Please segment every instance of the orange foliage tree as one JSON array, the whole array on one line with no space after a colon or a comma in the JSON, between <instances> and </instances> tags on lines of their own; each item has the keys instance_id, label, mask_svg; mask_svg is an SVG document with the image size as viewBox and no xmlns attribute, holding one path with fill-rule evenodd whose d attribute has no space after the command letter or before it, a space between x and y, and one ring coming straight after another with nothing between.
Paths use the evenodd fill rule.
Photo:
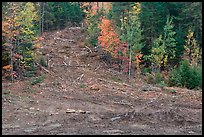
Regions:
<instances>
[{"instance_id":1,"label":"orange foliage tree","mask_svg":"<svg viewBox=\"0 0 204 137\"><path fill-rule=\"evenodd\" d=\"M13 70L13 63L15 60L16 59L14 55L15 55L14 52L15 45L14 44L16 40L17 35L19 34L18 25L19 25L17 21L16 20L17 13L20 9L20 5L22 4L16 4L18 3L9 2L7 6L8 11L4 11L2 15L2 52L3 50L2 56L3 54L2 61L3 66L2 69L2 79L6 78L7 77L11 77L12 82L13 80L13 78L17 75L13 75L17 73Z\"/></svg>"},{"instance_id":2,"label":"orange foliage tree","mask_svg":"<svg viewBox=\"0 0 204 137\"><path fill-rule=\"evenodd\" d=\"M7 77L11 78L12 82L16 76L17 78L17 74L16 71L21 69L20 64L23 59L24 59L22 54L21 56L19 52L20 42L22 43L31 42L33 41L35 37L34 30L34 23L37 19L37 13L35 10L34 4L30 2L25 2L27 3L21 2L17 3L13 2L7 2L7 3L3 5L4 10L2 13L2 67L2 77L3 79Z\"/></svg>"},{"instance_id":3,"label":"orange foliage tree","mask_svg":"<svg viewBox=\"0 0 204 137\"><path fill-rule=\"evenodd\" d=\"M106 51L110 53L113 57L119 60L118 64L119 68L119 70L123 69L123 71L127 71L128 70L127 67L128 67L127 63L128 59L127 54L127 44L122 42L119 37L119 36L114 29L114 27L112 25L111 21L105 18L101 18L101 22L98 26L101 31L100 32L100 36L98 38L98 42L101 47Z\"/></svg>"}]
</instances>

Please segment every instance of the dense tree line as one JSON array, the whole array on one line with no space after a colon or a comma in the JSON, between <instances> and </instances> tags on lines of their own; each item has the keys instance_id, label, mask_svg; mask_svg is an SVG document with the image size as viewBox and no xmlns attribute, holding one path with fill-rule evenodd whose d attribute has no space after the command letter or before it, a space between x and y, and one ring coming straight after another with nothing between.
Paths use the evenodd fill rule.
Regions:
<instances>
[{"instance_id":1,"label":"dense tree line","mask_svg":"<svg viewBox=\"0 0 204 137\"><path fill-rule=\"evenodd\" d=\"M40 47L43 39L41 36L43 36L45 32L53 30L62 29L69 25L79 25L82 20L83 20L84 14L80 7L80 3L76 2L3 2L2 5L2 63L3 69L2 67L3 78L8 78L13 81L15 77L18 78L31 76L36 75L36 68L35 66L36 62L46 66L46 61L43 57L38 54L40 54L36 49Z\"/></svg>"},{"instance_id":2,"label":"dense tree line","mask_svg":"<svg viewBox=\"0 0 204 137\"><path fill-rule=\"evenodd\" d=\"M40 57L35 49L39 48L41 43L44 32L48 32L53 30L62 29L70 25L79 26L81 22L84 22L85 32L87 39L87 43L95 47L99 46L108 54L112 57L112 67L129 75L129 78L136 77L143 75L149 77L146 79L156 78L164 72L168 75L170 81L160 80L160 82L170 83L170 85L185 86L189 88L201 87L202 83L198 82L194 82L194 86L187 86L195 79L199 80L201 76L202 52L202 2L111 2L110 4L95 2L11 2L2 2L2 57L3 75L12 79L21 75L26 76L30 76L35 75L35 62L40 63L46 66L46 62ZM182 82L187 74L197 77L187 79L185 83Z\"/></svg>"},{"instance_id":3,"label":"dense tree line","mask_svg":"<svg viewBox=\"0 0 204 137\"><path fill-rule=\"evenodd\" d=\"M93 36L99 35L99 40L89 34L89 38L103 47L103 49L111 53L117 53L121 52L129 61L128 69L129 79L131 70L135 70L137 73L136 77L139 77L138 73L143 74L147 72L154 78L161 77L155 75L160 75L164 72L167 72L171 80L175 80L175 74L178 74L178 79L176 79L177 83L182 83L181 86L187 86L179 80L179 75L188 74L182 71L188 71L190 76L192 74L200 80L201 76L202 50L202 3L200 2L126 2L111 2L112 8L102 17L111 21L112 27L116 30L107 30L107 26L103 28L99 27L100 32L94 31L99 33ZM114 41L120 41L127 44L127 53L124 54L122 50L123 46L124 45L107 43L105 47L103 42L107 39ZM183 69L181 71L177 70L182 66L186 66L185 59L189 64L188 70ZM118 66L127 66L126 63L119 58ZM94 32L92 30L97 30L96 25L89 28L89 32ZM119 40L115 37L111 36L112 32L119 34ZM191 88L194 88L198 86L202 86L202 82L198 85L194 83ZM187 83L189 84L194 82L188 78ZM103 35L104 31L110 32L105 35ZM114 51L115 48L119 50ZM169 81L165 82L169 84ZM106 50L111 49L113 50Z\"/></svg>"},{"instance_id":4,"label":"dense tree line","mask_svg":"<svg viewBox=\"0 0 204 137\"><path fill-rule=\"evenodd\" d=\"M167 17L169 15L172 19L172 24L174 27L173 31L175 31L175 38L177 43L176 48L176 55L175 59L178 59L174 62L178 62L181 60L182 54L184 49L183 46L185 43L186 37L188 33L189 28L190 29L194 32L194 36L197 41L198 47L202 49L202 4L199 2L141 2L140 5L141 5L140 10L139 19L141 23L142 33L144 39L143 42L145 46L142 50L142 52L146 55L150 54L152 48L155 40L157 38L162 34L164 30L164 26L166 25ZM124 23L124 18L128 18L128 16L132 16L128 13L128 11L133 4L133 2L121 2L119 3L117 2L112 4L112 9L111 13L112 15L112 19L116 22L116 26L121 26L121 25L120 19L122 19ZM117 17L122 17L120 18Z\"/></svg>"}]
</instances>

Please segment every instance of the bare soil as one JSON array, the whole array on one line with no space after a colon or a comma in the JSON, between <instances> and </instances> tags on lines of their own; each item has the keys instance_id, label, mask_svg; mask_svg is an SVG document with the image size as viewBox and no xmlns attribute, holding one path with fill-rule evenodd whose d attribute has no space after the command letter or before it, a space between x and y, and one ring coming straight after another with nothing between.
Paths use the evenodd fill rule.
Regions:
<instances>
[{"instance_id":1,"label":"bare soil","mask_svg":"<svg viewBox=\"0 0 204 137\"><path fill-rule=\"evenodd\" d=\"M12 84L3 80L2 87L2 134L7 135L32 135L44 135L48 134L51 135L96 134L106 134L111 135L116 134L155 135L164 135L171 134L175 135L202 134L202 91L191 90L175 87L164 87L162 88L147 84L138 78L128 80L127 76L110 68L99 58L98 53L94 54L95 51L84 45L84 37L79 28L66 28L66 29L49 33L45 36L45 40L40 51L49 58L49 67L44 69L39 70L39 75L45 76L44 81L35 85L31 85L32 78L28 78L22 81L16 81Z\"/></svg>"}]
</instances>

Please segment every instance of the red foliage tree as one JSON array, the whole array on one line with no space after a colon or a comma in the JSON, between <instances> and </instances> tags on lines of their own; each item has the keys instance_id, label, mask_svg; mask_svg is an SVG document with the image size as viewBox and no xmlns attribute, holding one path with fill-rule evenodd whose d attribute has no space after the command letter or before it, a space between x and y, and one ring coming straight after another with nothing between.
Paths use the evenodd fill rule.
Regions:
<instances>
[{"instance_id":1,"label":"red foliage tree","mask_svg":"<svg viewBox=\"0 0 204 137\"><path fill-rule=\"evenodd\" d=\"M114 29L114 28L110 20L103 18L102 17L101 22L98 26L100 30L101 30L100 35L98 38L99 45L106 51L110 53L113 57L118 59L119 61L118 66L120 71L122 68L124 72L125 70L126 72L127 65L124 65L128 63L127 50L127 44L122 42L119 37L119 36Z\"/></svg>"}]
</instances>

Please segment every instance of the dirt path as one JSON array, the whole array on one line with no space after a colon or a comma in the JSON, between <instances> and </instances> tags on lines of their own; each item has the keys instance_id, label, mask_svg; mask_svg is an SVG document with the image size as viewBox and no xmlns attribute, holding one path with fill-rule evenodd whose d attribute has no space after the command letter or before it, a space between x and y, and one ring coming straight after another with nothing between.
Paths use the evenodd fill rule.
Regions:
<instances>
[{"instance_id":1,"label":"dirt path","mask_svg":"<svg viewBox=\"0 0 204 137\"><path fill-rule=\"evenodd\" d=\"M68 28L61 31L49 33L46 37L42 51L49 57L49 68L46 69L51 73L42 70L42 75L46 75L44 81L33 86L29 85L30 79L23 81L19 81L12 84L5 82L2 83L3 88L2 97L2 134L44 134L66 135L75 134L141 134L145 135L168 134L202 134L202 92L178 88L163 87L163 89L132 80L128 82L127 77L112 70L107 68L103 62L99 60L98 56L92 55L94 51L83 45L83 36L80 29L76 28ZM173 89L176 93L168 92Z\"/></svg>"}]
</instances>

